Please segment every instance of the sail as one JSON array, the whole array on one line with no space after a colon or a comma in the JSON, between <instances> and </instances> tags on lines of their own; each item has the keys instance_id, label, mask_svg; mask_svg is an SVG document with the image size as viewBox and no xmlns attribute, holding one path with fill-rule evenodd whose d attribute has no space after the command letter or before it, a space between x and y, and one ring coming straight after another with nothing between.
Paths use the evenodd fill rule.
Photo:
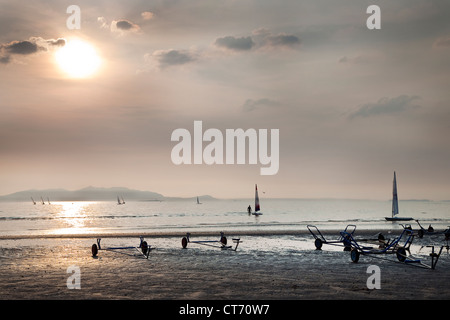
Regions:
<instances>
[{"instance_id":1,"label":"sail","mask_svg":"<svg viewBox=\"0 0 450 320\"><path fill-rule=\"evenodd\" d=\"M398 206L397 186L396 181L396 175L394 170L393 188L393 192L392 207L392 217L393 217L399 213Z\"/></svg>"},{"instance_id":2,"label":"sail","mask_svg":"<svg viewBox=\"0 0 450 320\"><path fill-rule=\"evenodd\" d=\"M260 208L259 199L257 186L255 183L255 212L261 211L260 210Z\"/></svg>"}]
</instances>

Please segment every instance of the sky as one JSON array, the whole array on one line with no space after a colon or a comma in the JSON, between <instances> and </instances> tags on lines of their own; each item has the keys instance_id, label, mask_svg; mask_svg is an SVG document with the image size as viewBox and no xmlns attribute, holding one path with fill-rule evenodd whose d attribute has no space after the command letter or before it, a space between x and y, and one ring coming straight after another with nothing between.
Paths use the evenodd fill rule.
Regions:
<instances>
[{"instance_id":1,"label":"sky","mask_svg":"<svg viewBox=\"0 0 450 320\"><path fill-rule=\"evenodd\" d=\"M207 194L220 198L252 198L255 183L266 198L320 198L391 199L393 171L397 174L399 199L450 199L450 22L450 2L438 0L285 0L279 1L255 0L73 1L0 1L0 195L28 189L62 188L72 190L88 186L121 187L158 192L166 196L190 197ZM216 129L225 136L226 129L279 129L279 171L272 175L260 175L261 164L175 164L170 155L178 142L170 140L175 129L186 129L194 136L194 121L202 121L203 130ZM89 44L100 62L91 75L79 77L63 68L70 66L79 72L93 62L89 53L78 66L70 61L83 55L79 52L58 64L58 52L76 40ZM380 29L369 29L366 23L373 13L366 13L370 5L380 6ZM79 26L74 25L74 11L67 10L72 4L79 7Z\"/></svg>"}]
</instances>

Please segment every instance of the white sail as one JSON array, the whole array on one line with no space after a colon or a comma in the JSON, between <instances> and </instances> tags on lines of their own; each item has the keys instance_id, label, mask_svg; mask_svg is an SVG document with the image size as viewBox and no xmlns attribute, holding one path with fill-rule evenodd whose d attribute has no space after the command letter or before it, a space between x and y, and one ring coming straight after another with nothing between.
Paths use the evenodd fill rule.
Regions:
<instances>
[{"instance_id":1,"label":"white sail","mask_svg":"<svg viewBox=\"0 0 450 320\"><path fill-rule=\"evenodd\" d=\"M394 170L393 188L393 192L392 207L392 217L393 217L399 213L398 206L397 186L396 179L396 174Z\"/></svg>"},{"instance_id":2,"label":"white sail","mask_svg":"<svg viewBox=\"0 0 450 320\"><path fill-rule=\"evenodd\" d=\"M386 220L391 221L406 221L413 220L413 218L409 217L401 217L395 216L399 214L398 201L397 191L396 174L394 170L393 189L392 208L392 213L391 217L385 217Z\"/></svg>"}]
</instances>

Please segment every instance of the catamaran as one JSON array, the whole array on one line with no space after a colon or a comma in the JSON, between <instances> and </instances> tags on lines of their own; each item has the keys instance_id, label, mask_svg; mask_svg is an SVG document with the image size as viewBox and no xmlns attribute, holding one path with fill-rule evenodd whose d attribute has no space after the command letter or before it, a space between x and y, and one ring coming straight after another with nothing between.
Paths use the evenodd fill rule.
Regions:
<instances>
[{"instance_id":1,"label":"catamaran","mask_svg":"<svg viewBox=\"0 0 450 320\"><path fill-rule=\"evenodd\" d=\"M255 183L255 210L256 211L252 212L252 215L258 216L263 214L262 213L258 211L260 211L260 206L258 192L257 186Z\"/></svg>"},{"instance_id":2,"label":"catamaran","mask_svg":"<svg viewBox=\"0 0 450 320\"><path fill-rule=\"evenodd\" d=\"M414 219L410 217L396 217L397 214L398 216L399 211L398 204L397 187L396 178L396 174L394 170L393 189L392 209L392 216L390 217L386 217L384 218L388 221L409 221Z\"/></svg>"}]
</instances>

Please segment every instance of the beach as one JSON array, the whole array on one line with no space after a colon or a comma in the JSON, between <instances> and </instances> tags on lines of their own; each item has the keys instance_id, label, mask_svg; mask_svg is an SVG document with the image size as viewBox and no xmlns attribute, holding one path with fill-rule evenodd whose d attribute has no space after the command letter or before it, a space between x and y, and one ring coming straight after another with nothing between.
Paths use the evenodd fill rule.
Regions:
<instances>
[{"instance_id":1,"label":"beach","mask_svg":"<svg viewBox=\"0 0 450 320\"><path fill-rule=\"evenodd\" d=\"M450 257L445 247L435 270L400 264L391 254L388 261L362 255L358 263L351 262L349 253L337 247L325 246L320 250L315 250L312 237L308 234L292 235L243 235L238 235L241 241L236 251L190 243L186 249L181 248L181 237L169 236L146 237L146 241L153 249L147 259L135 249L115 250L100 250L96 258L91 255L91 246L96 242L94 237L63 237L15 239L0 239L0 300L175 300L179 301L218 300L371 300L383 299L404 300L446 300L450 298L450 272ZM105 237L101 239L102 248L115 245L139 246L139 237ZM367 283L372 274L367 269L374 265L379 267L379 289L369 288ZM425 241L418 249L425 263L429 260ZM210 239L209 235L193 235L192 240L205 238ZM228 242L233 246L230 234Z\"/></svg>"}]
</instances>

